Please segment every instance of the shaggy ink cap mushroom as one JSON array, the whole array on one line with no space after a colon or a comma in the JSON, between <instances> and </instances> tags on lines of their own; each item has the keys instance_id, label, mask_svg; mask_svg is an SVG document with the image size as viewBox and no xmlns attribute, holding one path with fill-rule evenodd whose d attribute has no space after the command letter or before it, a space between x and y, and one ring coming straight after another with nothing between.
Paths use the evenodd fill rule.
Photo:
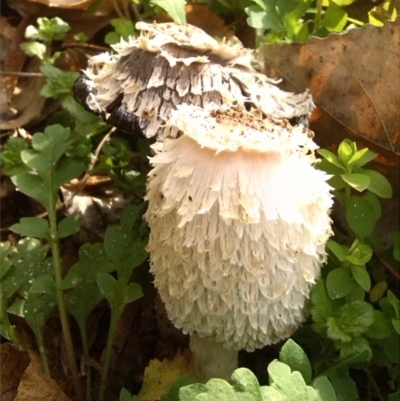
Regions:
<instances>
[{"instance_id":1,"label":"shaggy ink cap mushroom","mask_svg":"<svg viewBox=\"0 0 400 401\"><path fill-rule=\"evenodd\" d=\"M209 336L229 348L253 350L278 341L290 335L303 319L304 304L326 258L325 245L331 233L329 212L333 203L327 174L314 168L316 146L312 139L312 132L301 126L292 126L286 121L277 121L270 118L263 120L239 107L207 110L191 105L180 105L173 111L165 126L162 139L152 146L157 154L150 159L153 169L149 175L146 198L150 204L145 216L151 230L148 248L156 286L165 305L169 318L186 333Z\"/></svg>"},{"instance_id":2,"label":"shaggy ink cap mushroom","mask_svg":"<svg viewBox=\"0 0 400 401\"><path fill-rule=\"evenodd\" d=\"M282 91L276 86L277 82L258 72L251 66L254 59L251 50L243 48L242 44L225 41L218 42L200 29L189 24L183 25L172 23L150 24L143 22L138 22L135 27L142 32L137 39L132 37L113 46L117 54L103 53L91 58L82 78L76 84L77 97L87 108L103 116L110 123L126 131L134 131L137 123L148 138L158 135L163 131L162 125L169 117L172 110L182 103L205 107L209 104L220 106L224 104L235 104L258 108L267 116L282 119L298 118L306 122L314 106L309 91L297 94Z\"/></svg>"}]
</instances>

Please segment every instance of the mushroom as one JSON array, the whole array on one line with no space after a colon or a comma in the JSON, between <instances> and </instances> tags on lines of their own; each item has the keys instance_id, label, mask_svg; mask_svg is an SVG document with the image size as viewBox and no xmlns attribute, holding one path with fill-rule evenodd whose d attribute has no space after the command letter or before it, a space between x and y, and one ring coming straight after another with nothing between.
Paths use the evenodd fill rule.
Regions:
<instances>
[{"instance_id":1,"label":"mushroom","mask_svg":"<svg viewBox=\"0 0 400 401\"><path fill-rule=\"evenodd\" d=\"M308 91L297 94L282 91L276 86L277 82L258 72L251 66L254 59L251 50L243 48L242 44L225 41L218 42L200 29L189 24L183 25L172 23L149 24L144 22L137 22L136 27L142 34L136 39L132 37L113 46L116 53L103 53L90 58L88 67L75 86L75 93L78 100L90 110L102 115L109 123L129 132L135 131L140 127L147 137L159 136L163 130L162 125L169 117L171 112L180 104L190 104L202 107L212 104L219 106L226 104L235 104L258 108L267 116L279 119L299 119L306 124L314 106L311 96Z\"/></svg>"},{"instance_id":2,"label":"mushroom","mask_svg":"<svg viewBox=\"0 0 400 401\"><path fill-rule=\"evenodd\" d=\"M147 189L148 209L145 216L151 231L148 247L155 284L165 305L169 319L186 333L197 333L198 337L221 344L229 350L245 349L251 351L289 336L304 318L304 304L326 258L325 245L331 233L329 212L332 205L330 187L326 182L329 176L314 167L316 144L312 141L313 133L302 126L292 126L287 120L263 119L239 106L202 109L198 106L182 104L176 107L164 127L160 140L153 145L155 156L151 158L152 170L149 175ZM218 360L220 368L225 360L221 356ZM210 360L215 362L215 355L209 355ZM206 352L206 347L196 346Z\"/></svg>"}]
</instances>

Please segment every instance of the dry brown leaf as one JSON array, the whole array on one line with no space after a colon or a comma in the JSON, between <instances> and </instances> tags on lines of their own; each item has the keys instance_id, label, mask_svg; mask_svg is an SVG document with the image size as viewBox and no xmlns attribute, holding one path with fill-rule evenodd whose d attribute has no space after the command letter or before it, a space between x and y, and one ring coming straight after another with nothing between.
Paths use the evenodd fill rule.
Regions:
<instances>
[{"instance_id":1,"label":"dry brown leaf","mask_svg":"<svg viewBox=\"0 0 400 401\"><path fill-rule=\"evenodd\" d=\"M309 88L318 107L312 118L311 127L317 134L316 139L325 146L338 143L344 137L349 137L385 155L389 160L389 164L398 165L398 157L400 153L400 119L399 115L400 101L400 18L393 22L388 22L381 28L369 24L362 28L352 30L344 34L332 34L324 39L313 37L308 43L294 44L264 45L262 49L267 75L274 77L282 77L287 84L291 85L291 90L302 91Z\"/></svg>"},{"instance_id":2,"label":"dry brown leaf","mask_svg":"<svg viewBox=\"0 0 400 401\"><path fill-rule=\"evenodd\" d=\"M0 345L1 375L0 399L3 401L71 401L61 390L53 379L44 373L41 364L39 357L33 352L23 351L17 346L10 343Z\"/></svg>"},{"instance_id":3,"label":"dry brown leaf","mask_svg":"<svg viewBox=\"0 0 400 401\"><path fill-rule=\"evenodd\" d=\"M0 399L3 401L13 401L17 393L19 384L26 369L29 364L30 358L28 352L22 350L17 346L10 343L5 343L0 345L0 359L1 363L0 376Z\"/></svg>"}]
</instances>

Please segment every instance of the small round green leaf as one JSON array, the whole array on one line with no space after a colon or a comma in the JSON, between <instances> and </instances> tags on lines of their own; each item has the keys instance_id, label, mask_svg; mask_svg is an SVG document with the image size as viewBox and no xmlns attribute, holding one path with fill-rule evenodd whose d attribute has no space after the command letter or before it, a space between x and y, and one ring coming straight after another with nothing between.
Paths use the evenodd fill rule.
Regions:
<instances>
[{"instance_id":1,"label":"small round green leaf","mask_svg":"<svg viewBox=\"0 0 400 401\"><path fill-rule=\"evenodd\" d=\"M380 173L374 170L363 169L359 169L357 172L367 176L370 178L370 183L368 186L368 190L383 198L392 198L393 192L390 182Z\"/></svg>"},{"instance_id":2,"label":"small round green leaf","mask_svg":"<svg viewBox=\"0 0 400 401\"><path fill-rule=\"evenodd\" d=\"M332 240L329 240L327 244L328 249L335 255L340 262L343 262L345 259L347 253L344 248L343 246Z\"/></svg>"},{"instance_id":3,"label":"small round green leaf","mask_svg":"<svg viewBox=\"0 0 400 401\"><path fill-rule=\"evenodd\" d=\"M351 267L351 271L353 276L356 281L366 292L370 291L371 287L371 280L365 266L358 266L354 265L352 266Z\"/></svg>"},{"instance_id":4,"label":"small round green leaf","mask_svg":"<svg viewBox=\"0 0 400 401\"><path fill-rule=\"evenodd\" d=\"M342 298L349 294L352 289L354 285L354 280L350 275L348 271L342 268L338 268L331 271L328 275L326 281L326 285L328 296L332 299L337 299Z\"/></svg>"},{"instance_id":5,"label":"small round green leaf","mask_svg":"<svg viewBox=\"0 0 400 401\"><path fill-rule=\"evenodd\" d=\"M370 182L370 178L365 175L361 174L357 174L353 173L354 174L342 174L341 176L344 181L353 188L360 192L364 191L369 186Z\"/></svg>"},{"instance_id":6,"label":"small round green leaf","mask_svg":"<svg viewBox=\"0 0 400 401\"><path fill-rule=\"evenodd\" d=\"M369 202L360 197L351 197L349 201L348 206L346 212L346 219L350 228L355 232L357 236L364 238L372 234L376 223L375 212L373 208Z\"/></svg>"}]
</instances>

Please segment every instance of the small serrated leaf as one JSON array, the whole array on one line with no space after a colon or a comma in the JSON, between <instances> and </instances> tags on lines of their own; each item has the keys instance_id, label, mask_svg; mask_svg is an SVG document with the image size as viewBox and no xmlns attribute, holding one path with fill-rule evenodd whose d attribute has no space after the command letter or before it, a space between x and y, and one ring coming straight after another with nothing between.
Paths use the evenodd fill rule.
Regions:
<instances>
[{"instance_id":1,"label":"small serrated leaf","mask_svg":"<svg viewBox=\"0 0 400 401\"><path fill-rule=\"evenodd\" d=\"M143 296L143 292L141 287L139 284L135 283L130 283L127 289L125 304L132 302L142 297Z\"/></svg>"},{"instance_id":2,"label":"small serrated leaf","mask_svg":"<svg viewBox=\"0 0 400 401\"><path fill-rule=\"evenodd\" d=\"M54 278L52 275L46 274L37 279L33 282L31 287L30 290L31 293L43 293L56 294L56 288Z\"/></svg>"},{"instance_id":3,"label":"small serrated leaf","mask_svg":"<svg viewBox=\"0 0 400 401\"><path fill-rule=\"evenodd\" d=\"M49 238L50 236L49 225L47 220L42 218L36 217L25 217L20 219L20 223L15 224L9 228L14 232L23 236L37 237L42 238Z\"/></svg>"},{"instance_id":4,"label":"small serrated leaf","mask_svg":"<svg viewBox=\"0 0 400 401\"><path fill-rule=\"evenodd\" d=\"M78 219L74 216L69 216L60 221L58 225L58 232L59 238L62 238L67 237L74 234L79 231L80 227L80 223Z\"/></svg>"},{"instance_id":5,"label":"small serrated leaf","mask_svg":"<svg viewBox=\"0 0 400 401\"><path fill-rule=\"evenodd\" d=\"M97 276L97 284L100 290L103 295L110 303L110 304L114 304L115 301L117 297L116 290L117 282L114 277L107 273L99 273Z\"/></svg>"}]
</instances>

